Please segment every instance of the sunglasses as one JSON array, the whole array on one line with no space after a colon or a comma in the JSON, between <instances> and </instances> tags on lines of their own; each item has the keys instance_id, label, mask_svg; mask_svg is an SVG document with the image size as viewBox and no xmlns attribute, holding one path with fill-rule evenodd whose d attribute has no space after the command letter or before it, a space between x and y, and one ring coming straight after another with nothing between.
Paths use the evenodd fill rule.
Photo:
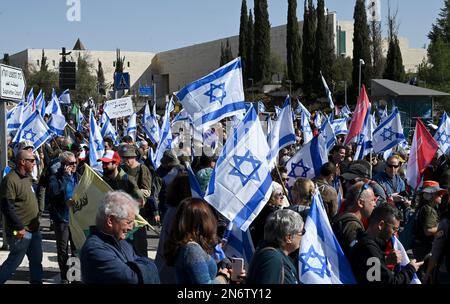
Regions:
<instances>
[{"instance_id":1,"label":"sunglasses","mask_svg":"<svg viewBox=\"0 0 450 304\"><path fill-rule=\"evenodd\" d=\"M31 159L23 159L26 161L30 161L28 162L34 163L35 161L35 159L33 158L29 158Z\"/></svg>"},{"instance_id":2,"label":"sunglasses","mask_svg":"<svg viewBox=\"0 0 450 304\"><path fill-rule=\"evenodd\" d=\"M77 162L68 162L67 165L72 166L77 164Z\"/></svg>"},{"instance_id":3,"label":"sunglasses","mask_svg":"<svg viewBox=\"0 0 450 304\"><path fill-rule=\"evenodd\" d=\"M370 187L369 183L364 183L364 184L361 188L358 194L356 202L357 200L358 202L361 196L364 191L369 189Z\"/></svg>"},{"instance_id":4,"label":"sunglasses","mask_svg":"<svg viewBox=\"0 0 450 304\"><path fill-rule=\"evenodd\" d=\"M282 181L286 181L285 182L290 180L288 179L290 178L282 178Z\"/></svg>"},{"instance_id":5,"label":"sunglasses","mask_svg":"<svg viewBox=\"0 0 450 304\"><path fill-rule=\"evenodd\" d=\"M399 165L388 164L386 165L390 168L398 168L401 166Z\"/></svg>"},{"instance_id":6,"label":"sunglasses","mask_svg":"<svg viewBox=\"0 0 450 304\"><path fill-rule=\"evenodd\" d=\"M302 231L297 233L298 235L303 236L306 232L305 228L304 227Z\"/></svg>"}]
</instances>

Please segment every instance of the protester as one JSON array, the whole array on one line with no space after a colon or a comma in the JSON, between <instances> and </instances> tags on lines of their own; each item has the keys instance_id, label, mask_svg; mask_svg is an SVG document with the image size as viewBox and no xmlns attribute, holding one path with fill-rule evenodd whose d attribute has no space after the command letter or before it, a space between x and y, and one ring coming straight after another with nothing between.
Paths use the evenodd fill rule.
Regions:
<instances>
[{"instance_id":1,"label":"protester","mask_svg":"<svg viewBox=\"0 0 450 304\"><path fill-rule=\"evenodd\" d=\"M273 212L268 218L264 227L264 241L255 253L250 263L247 279L247 284L298 284L298 274L296 269L288 255L299 248L302 237L305 232L302 217L297 213L288 209L284 209Z\"/></svg>"},{"instance_id":2,"label":"protester","mask_svg":"<svg viewBox=\"0 0 450 304\"><path fill-rule=\"evenodd\" d=\"M320 193L329 219L330 220L335 216L338 210L338 196L336 191L332 185L334 179L336 175L336 167L334 163L329 162L324 164L323 164L320 170L320 175L312 180L315 182L316 186Z\"/></svg>"},{"instance_id":3,"label":"protester","mask_svg":"<svg viewBox=\"0 0 450 304\"><path fill-rule=\"evenodd\" d=\"M99 206L96 217L96 225L92 228L89 236L86 240L81 250L80 255L82 281L87 284L157 284L160 282L158 272L156 266L149 258L137 256L132 247L125 239L127 234L132 230L135 217L139 211L139 204L129 195L120 191L115 191L107 194L102 201Z\"/></svg>"},{"instance_id":4,"label":"protester","mask_svg":"<svg viewBox=\"0 0 450 304\"><path fill-rule=\"evenodd\" d=\"M310 207L315 190L315 186L312 180L299 177L295 182L291 189L292 205L287 208L295 211L301 215L304 221L306 221L306 218L309 212Z\"/></svg>"}]
</instances>

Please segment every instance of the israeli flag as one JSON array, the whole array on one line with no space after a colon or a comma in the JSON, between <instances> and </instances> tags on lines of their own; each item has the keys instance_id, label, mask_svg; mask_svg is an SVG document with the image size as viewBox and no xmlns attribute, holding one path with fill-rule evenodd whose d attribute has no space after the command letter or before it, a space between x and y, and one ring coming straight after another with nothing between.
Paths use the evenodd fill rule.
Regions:
<instances>
[{"instance_id":1,"label":"israeli flag","mask_svg":"<svg viewBox=\"0 0 450 304\"><path fill-rule=\"evenodd\" d=\"M49 121L48 120L48 125L50 129L52 132L53 133L59 136L64 136L64 131L67 124L65 119L64 115L52 114L52 115Z\"/></svg>"},{"instance_id":2,"label":"israeli flag","mask_svg":"<svg viewBox=\"0 0 450 304\"><path fill-rule=\"evenodd\" d=\"M302 112L307 113L305 114L309 117L311 117L311 113L308 110L300 101L300 100L297 99L298 103L298 105L295 111L296 113L300 115Z\"/></svg>"},{"instance_id":3,"label":"israeli flag","mask_svg":"<svg viewBox=\"0 0 450 304\"><path fill-rule=\"evenodd\" d=\"M150 108L148 104L147 103L144 110L144 114L142 118L142 126L144 130L145 133L151 141L155 144L157 144L159 139L160 130L158 122L155 116L150 112ZM178 117L183 110L176 116Z\"/></svg>"},{"instance_id":4,"label":"israeli flag","mask_svg":"<svg viewBox=\"0 0 450 304\"><path fill-rule=\"evenodd\" d=\"M314 119L314 125L318 128L320 128L322 124L322 116L320 112L317 112Z\"/></svg>"},{"instance_id":5,"label":"israeli flag","mask_svg":"<svg viewBox=\"0 0 450 304\"><path fill-rule=\"evenodd\" d=\"M329 152L333 147L335 145L336 139L334 131L328 118L326 118L321 128L321 133L324 138L324 140L326 144L327 152Z\"/></svg>"},{"instance_id":6,"label":"israeli flag","mask_svg":"<svg viewBox=\"0 0 450 304\"><path fill-rule=\"evenodd\" d=\"M102 115L100 116L99 125L99 126L103 127L107 120L109 120L109 117L106 111L103 111Z\"/></svg>"},{"instance_id":7,"label":"israeli flag","mask_svg":"<svg viewBox=\"0 0 450 304\"><path fill-rule=\"evenodd\" d=\"M267 141L269 145L270 148L270 145L273 127L272 118L271 120L270 114L267 118L266 123L267 121Z\"/></svg>"},{"instance_id":8,"label":"israeli flag","mask_svg":"<svg viewBox=\"0 0 450 304\"><path fill-rule=\"evenodd\" d=\"M44 94L41 89L38 95L35 100L35 110L40 112L41 116L44 116L45 114L46 105L44 95L46 94Z\"/></svg>"},{"instance_id":9,"label":"israeli flag","mask_svg":"<svg viewBox=\"0 0 450 304\"><path fill-rule=\"evenodd\" d=\"M275 113L276 117L280 117L279 116L281 112L281 111L280 107L276 106L274 106Z\"/></svg>"},{"instance_id":10,"label":"israeli flag","mask_svg":"<svg viewBox=\"0 0 450 304\"><path fill-rule=\"evenodd\" d=\"M102 137L109 137L113 140L114 144L115 145L119 145L118 134L105 111L102 113L106 116L104 116L106 119L102 127L100 132Z\"/></svg>"},{"instance_id":11,"label":"israeli flag","mask_svg":"<svg viewBox=\"0 0 450 304\"><path fill-rule=\"evenodd\" d=\"M336 136L339 135L344 134L344 135L348 134L347 122L345 118L340 118L342 119L338 119L330 120L332 126L335 134Z\"/></svg>"},{"instance_id":12,"label":"israeli flag","mask_svg":"<svg viewBox=\"0 0 450 304\"><path fill-rule=\"evenodd\" d=\"M27 105L33 103L34 99L34 91L33 87L32 87L29 92L27 96L27 100L26 98Z\"/></svg>"},{"instance_id":13,"label":"israeli flag","mask_svg":"<svg viewBox=\"0 0 450 304\"><path fill-rule=\"evenodd\" d=\"M401 253L402 259L400 263L400 268L399 270L403 269L404 267L410 263L410 260L403 245L401 243L394 235L391 240L393 245L393 249L395 250L399 250ZM417 275L418 274L414 273L413 277L410 283L411 284L421 284L421 282L417 276Z\"/></svg>"},{"instance_id":14,"label":"israeli flag","mask_svg":"<svg viewBox=\"0 0 450 304\"><path fill-rule=\"evenodd\" d=\"M262 113L266 112L266 109L264 103L261 101L259 101L258 104L258 113Z\"/></svg>"},{"instance_id":15,"label":"israeli flag","mask_svg":"<svg viewBox=\"0 0 450 304\"><path fill-rule=\"evenodd\" d=\"M441 156L444 151L445 154L449 152L450 150L450 120L446 112L444 112L444 114L441 119L439 126L434 136L440 148L437 153Z\"/></svg>"},{"instance_id":16,"label":"israeli flag","mask_svg":"<svg viewBox=\"0 0 450 304\"><path fill-rule=\"evenodd\" d=\"M59 97L59 100L60 104L69 105L71 104L71 101L69 89L65 89L67 90L63 91Z\"/></svg>"},{"instance_id":17,"label":"israeli flag","mask_svg":"<svg viewBox=\"0 0 450 304\"><path fill-rule=\"evenodd\" d=\"M77 131L80 132L84 131L83 130L83 124L82 124L84 120L85 120L83 115L80 109L79 108L77 112L78 118Z\"/></svg>"},{"instance_id":18,"label":"israeli flag","mask_svg":"<svg viewBox=\"0 0 450 304\"><path fill-rule=\"evenodd\" d=\"M374 153L380 153L388 150L394 147L405 140L399 112L397 108L395 108L389 117L380 123L380 124L375 130L373 134L373 147Z\"/></svg>"},{"instance_id":19,"label":"israeli flag","mask_svg":"<svg viewBox=\"0 0 450 304\"><path fill-rule=\"evenodd\" d=\"M22 141L27 140L33 142L34 149L33 152L34 152L42 145L48 140L51 139L51 132L44 120L38 111L34 111L23 123L12 141L14 143L18 143Z\"/></svg>"},{"instance_id":20,"label":"israeli flag","mask_svg":"<svg viewBox=\"0 0 450 304\"><path fill-rule=\"evenodd\" d=\"M251 223L256 217L270 198L271 192L272 179L267 158L269 154L269 148L256 112L254 108L252 107L227 140L214 169L207 189L205 199L217 210L230 221L235 223L242 231L246 231Z\"/></svg>"},{"instance_id":21,"label":"israeli flag","mask_svg":"<svg viewBox=\"0 0 450 304\"><path fill-rule=\"evenodd\" d=\"M193 119L194 126L198 129L205 129L224 118L245 112L245 100L243 87L241 58L239 57L202 78L188 85L177 93L177 97L187 112Z\"/></svg>"},{"instance_id":22,"label":"israeli flag","mask_svg":"<svg viewBox=\"0 0 450 304\"><path fill-rule=\"evenodd\" d=\"M364 156L370 153L373 148L372 141L373 132L376 127L373 117L370 113L371 108L370 103L364 122L363 126L362 133L358 135L357 148L355 152L355 160L363 160Z\"/></svg>"},{"instance_id":23,"label":"israeli flag","mask_svg":"<svg viewBox=\"0 0 450 304\"><path fill-rule=\"evenodd\" d=\"M291 159L287 162L286 166L288 171L288 176L291 177L288 182L289 187L292 187L297 178L302 177L311 179L319 175L321 166L328 161L328 152L326 146L324 137L320 134L316 136L293 155Z\"/></svg>"},{"instance_id":24,"label":"israeli flag","mask_svg":"<svg viewBox=\"0 0 450 304\"><path fill-rule=\"evenodd\" d=\"M324 87L327 98L329 102L329 105L331 109L334 109L334 104L331 92L322 74L322 72L320 72L321 77Z\"/></svg>"},{"instance_id":25,"label":"israeli flag","mask_svg":"<svg viewBox=\"0 0 450 304\"><path fill-rule=\"evenodd\" d=\"M296 138L295 133L293 122L291 105L290 101L290 97L287 97L284 104L282 109L279 114L271 130L270 135L270 140L268 141L269 147L271 150L269 158L268 158L270 166L273 166L279 151L281 149L296 142Z\"/></svg>"},{"instance_id":26,"label":"israeli flag","mask_svg":"<svg viewBox=\"0 0 450 304\"><path fill-rule=\"evenodd\" d=\"M47 114L50 115L58 112L58 99L56 95L54 88L52 91L52 96L51 100L47 106L46 107L43 115ZM62 112L60 110L61 114L62 116Z\"/></svg>"},{"instance_id":27,"label":"israeli flag","mask_svg":"<svg viewBox=\"0 0 450 304\"><path fill-rule=\"evenodd\" d=\"M188 122L192 122L192 120L189 116L185 109L182 109L174 118L172 122L172 126L173 125L177 122L181 122L184 121ZM155 117L156 119L156 116Z\"/></svg>"},{"instance_id":28,"label":"israeli flag","mask_svg":"<svg viewBox=\"0 0 450 304\"><path fill-rule=\"evenodd\" d=\"M304 144L305 144L312 140L313 136L313 133L311 127L310 128L309 118L304 111L303 113L302 111L301 121L301 125L300 127L303 134L303 139Z\"/></svg>"},{"instance_id":29,"label":"israeli flag","mask_svg":"<svg viewBox=\"0 0 450 304\"><path fill-rule=\"evenodd\" d=\"M170 119L170 102L166 104L165 114L163 120L162 126L160 132L160 137L158 141L158 145L152 159L155 168L158 169L161 164L161 159L165 150L170 150L174 147L173 143L173 139L171 130Z\"/></svg>"},{"instance_id":30,"label":"israeli flag","mask_svg":"<svg viewBox=\"0 0 450 304\"><path fill-rule=\"evenodd\" d=\"M240 258L244 258L244 267L247 271L255 250L249 229L247 231L243 231L231 222L230 222L224 234L223 240L225 243L223 250L227 257Z\"/></svg>"},{"instance_id":31,"label":"israeli flag","mask_svg":"<svg viewBox=\"0 0 450 304\"><path fill-rule=\"evenodd\" d=\"M100 130L95 119L93 110L91 108L90 113L90 117L89 124L90 128L89 135L89 160L91 168L92 168L98 172L103 173L102 162L97 160L103 157L105 150Z\"/></svg>"},{"instance_id":32,"label":"israeli flag","mask_svg":"<svg viewBox=\"0 0 450 304\"><path fill-rule=\"evenodd\" d=\"M341 115L348 120L352 119L351 118L351 115L352 113L347 104L346 103L344 107L342 107L341 111Z\"/></svg>"},{"instance_id":33,"label":"israeli flag","mask_svg":"<svg viewBox=\"0 0 450 304\"><path fill-rule=\"evenodd\" d=\"M382 112L381 111L380 118L380 124L389 117L388 113L387 104Z\"/></svg>"},{"instance_id":34,"label":"israeli flag","mask_svg":"<svg viewBox=\"0 0 450 304\"><path fill-rule=\"evenodd\" d=\"M8 111L7 124L7 132L9 133L15 131L19 129L23 121L23 110L24 106L23 102L21 102L16 106L9 112Z\"/></svg>"},{"instance_id":35,"label":"israeli flag","mask_svg":"<svg viewBox=\"0 0 450 304\"><path fill-rule=\"evenodd\" d=\"M199 198L203 199L204 195L203 191L202 191L199 183L194 172L193 171L189 163L187 161L186 163L186 167L188 172L188 176L191 189L191 196L194 198Z\"/></svg>"},{"instance_id":36,"label":"israeli flag","mask_svg":"<svg viewBox=\"0 0 450 304\"><path fill-rule=\"evenodd\" d=\"M128 136L132 137L133 141L136 141L137 128L136 119L137 114L134 112L130 117L128 121L126 133Z\"/></svg>"},{"instance_id":37,"label":"israeli flag","mask_svg":"<svg viewBox=\"0 0 450 304\"><path fill-rule=\"evenodd\" d=\"M319 192L316 189L305 225L305 233L300 244L299 257L299 281L305 284L356 284L350 265L341 248L333 232L323 205L322 199Z\"/></svg>"}]
</instances>

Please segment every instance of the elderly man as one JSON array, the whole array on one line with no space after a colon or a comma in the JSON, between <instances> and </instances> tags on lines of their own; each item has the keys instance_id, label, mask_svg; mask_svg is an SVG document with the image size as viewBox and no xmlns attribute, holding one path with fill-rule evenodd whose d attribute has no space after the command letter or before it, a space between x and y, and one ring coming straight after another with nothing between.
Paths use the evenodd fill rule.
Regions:
<instances>
[{"instance_id":1,"label":"elderly man","mask_svg":"<svg viewBox=\"0 0 450 304\"><path fill-rule=\"evenodd\" d=\"M394 202L404 202L408 207L411 203L399 194L405 191L405 184L398 173L400 166L400 161L398 155L391 155L387 160L385 169L386 170L373 178L385 189L387 195L391 197Z\"/></svg>"},{"instance_id":2,"label":"elderly man","mask_svg":"<svg viewBox=\"0 0 450 304\"><path fill-rule=\"evenodd\" d=\"M32 186L31 174L35 164L35 158L32 152L27 150L22 150L17 152L16 161L16 168L5 176L0 187L0 196L1 210L6 220L6 229L7 241L10 248L10 252L7 259L3 263L0 268L0 284L5 283L21 263L26 254L29 261L30 277L30 283L42 283L43 272L42 263L42 237L39 230L39 212L37 199Z\"/></svg>"},{"instance_id":3,"label":"elderly man","mask_svg":"<svg viewBox=\"0 0 450 304\"><path fill-rule=\"evenodd\" d=\"M132 246L125 240L127 233L132 230L135 217L139 210L139 204L129 195L120 191L108 193L101 202L96 215L96 226L91 228L91 233L82 247L80 254L82 281L88 284L156 284L160 283L158 271L155 264L149 259L145 257L140 257L135 254Z\"/></svg>"}]
</instances>

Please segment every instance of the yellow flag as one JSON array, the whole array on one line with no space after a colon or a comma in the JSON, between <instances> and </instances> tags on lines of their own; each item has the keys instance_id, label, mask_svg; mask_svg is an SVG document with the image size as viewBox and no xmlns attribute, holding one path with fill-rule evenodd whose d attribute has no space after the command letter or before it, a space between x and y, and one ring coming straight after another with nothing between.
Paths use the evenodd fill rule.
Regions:
<instances>
[{"instance_id":1,"label":"yellow flag","mask_svg":"<svg viewBox=\"0 0 450 304\"><path fill-rule=\"evenodd\" d=\"M107 193L114 190L89 166L85 165L83 175L74 191L73 200L74 198L75 203L70 210L69 214L70 218L69 223L73 241L76 248L80 250L89 234L89 227L95 225L95 221L97 210L101 201ZM135 226L138 227L149 225L147 221L138 214L137 213L135 221Z\"/></svg>"}]
</instances>

